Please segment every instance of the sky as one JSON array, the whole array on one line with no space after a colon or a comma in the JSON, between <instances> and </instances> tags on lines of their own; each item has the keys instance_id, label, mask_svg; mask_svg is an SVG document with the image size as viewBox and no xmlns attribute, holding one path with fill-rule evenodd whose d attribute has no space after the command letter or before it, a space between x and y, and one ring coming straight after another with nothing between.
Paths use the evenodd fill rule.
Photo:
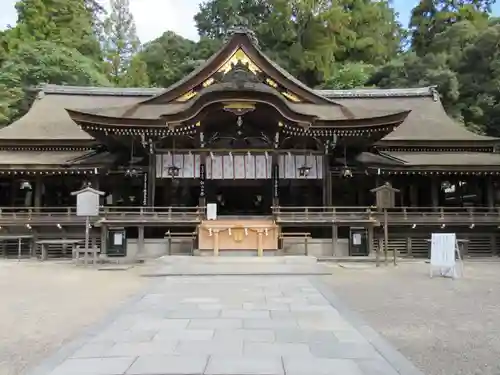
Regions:
<instances>
[{"instance_id":1,"label":"sky","mask_svg":"<svg viewBox=\"0 0 500 375\"><path fill-rule=\"evenodd\" d=\"M139 37L142 42L147 42L158 37L168 30L173 31L185 37L193 40L197 40L197 34L193 19L193 16L197 13L201 0L130 0L131 6L131 10L134 16L138 32ZM16 14L14 6L17 0L0 0L0 30L5 28L9 25L13 25L16 21ZM399 15L401 22L406 26L408 22L411 10L419 0L393 0L394 6ZM500 16L500 2L494 5L494 13ZM104 5L107 0L100 0Z\"/></svg>"}]
</instances>

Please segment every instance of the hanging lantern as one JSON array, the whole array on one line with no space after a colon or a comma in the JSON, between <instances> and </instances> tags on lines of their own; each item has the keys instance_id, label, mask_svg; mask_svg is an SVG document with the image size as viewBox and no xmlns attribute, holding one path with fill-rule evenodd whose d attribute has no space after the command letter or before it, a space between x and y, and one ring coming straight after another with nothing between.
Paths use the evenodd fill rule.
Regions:
<instances>
[{"instance_id":1,"label":"hanging lantern","mask_svg":"<svg viewBox=\"0 0 500 375\"><path fill-rule=\"evenodd\" d=\"M180 172L180 168L174 165L170 165L172 166L169 166L167 171L168 175L172 177L173 178L178 177Z\"/></svg>"},{"instance_id":2,"label":"hanging lantern","mask_svg":"<svg viewBox=\"0 0 500 375\"><path fill-rule=\"evenodd\" d=\"M29 181L22 181L20 187L21 190L32 190L32 187Z\"/></svg>"},{"instance_id":3,"label":"hanging lantern","mask_svg":"<svg viewBox=\"0 0 500 375\"><path fill-rule=\"evenodd\" d=\"M304 164L304 165L298 168L299 174L300 177L304 177L308 176L311 171L312 168L309 166Z\"/></svg>"},{"instance_id":4,"label":"hanging lantern","mask_svg":"<svg viewBox=\"0 0 500 375\"><path fill-rule=\"evenodd\" d=\"M350 168L346 166L342 168L341 175L344 178L352 178L353 176L353 174Z\"/></svg>"}]
</instances>

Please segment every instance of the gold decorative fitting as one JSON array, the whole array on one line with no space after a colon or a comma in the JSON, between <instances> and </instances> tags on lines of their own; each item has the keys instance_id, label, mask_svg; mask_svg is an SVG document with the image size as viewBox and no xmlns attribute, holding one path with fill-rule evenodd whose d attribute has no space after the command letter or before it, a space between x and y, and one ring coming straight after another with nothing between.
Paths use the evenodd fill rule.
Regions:
<instances>
[{"instance_id":1,"label":"gold decorative fitting","mask_svg":"<svg viewBox=\"0 0 500 375\"><path fill-rule=\"evenodd\" d=\"M197 95L197 92L193 90L192 90L188 92L179 97L176 101L181 102L185 102L191 99Z\"/></svg>"},{"instance_id":2,"label":"gold decorative fitting","mask_svg":"<svg viewBox=\"0 0 500 375\"><path fill-rule=\"evenodd\" d=\"M195 125L196 127L200 127L201 125L201 121L198 121Z\"/></svg>"},{"instance_id":3,"label":"gold decorative fitting","mask_svg":"<svg viewBox=\"0 0 500 375\"><path fill-rule=\"evenodd\" d=\"M203 82L202 86L205 88L211 85L215 82L215 79L211 77L212 78L210 78Z\"/></svg>"},{"instance_id":4,"label":"gold decorative fitting","mask_svg":"<svg viewBox=\"0 0 500 375\"><path fill-rule=\"evenodd\" d=\"M283 91L282 94L284 96L288 99L294 102L300 102L301 100L295 95L287 91Z\"/></svg>"},{"instance_id":5,"label":"gold decorative fitting","mask_svg":"<svg viewBox=\"0 0 500 375\"><path fill-rule=\"evenodd\" d=\"M225 74L232 70L234 65L238 64L239 62L247 66L249 70L254 74L261 72L261 70L257 66L247 55L242 49L238 49L221 67L218 71L219 73L223 73Z\"/></svg>"},{"instance_id":6,"label":"gold decorative fitting","mask_svg":"<svg viewBox=\"0 0 500 375\"><path fill-rule=\"evenodd\" d=\"M240 116L253 111L255 110L255 103L249 102L232 102L228 103L224 103L224 105L223 109L236 115Z\"/></svg>"},{"instance_id":7,"label":"gold decorative fitting","mask_svg":"<svg viewBox=\"0 0 500 375\"><path fill-rule=\"evenodd\" d=\"M270 86L274 88L277 88L278 86L278 84L273 80L269 78L266 78L266 83Z\"/></svg>"}]
</instances>

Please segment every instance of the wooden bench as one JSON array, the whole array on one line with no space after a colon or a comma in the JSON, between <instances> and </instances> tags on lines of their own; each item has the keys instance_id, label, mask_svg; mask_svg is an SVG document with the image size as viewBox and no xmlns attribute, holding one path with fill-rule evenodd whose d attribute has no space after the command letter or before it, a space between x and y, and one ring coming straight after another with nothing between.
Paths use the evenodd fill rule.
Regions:
<instances>
[{"instance_id":1,"label":"wooden bench","mask_svg":"<svg viewBox=\"0 0 500 375\"><path fill-rule=\"evenodd\" d=\"M168 231L165 233L165 237L167 240L167 253L168 255L172 255L172 248L173 240L186 241L190 241L190 255L193 255L194 251L195 243L194 243L196 239L197 233L196 231L191 233L181 232L172 232Z\"/></svg>"},{"instance_id":2,"label":"wooden bench","mask_svg":"<svg viewBox=\"0 0 500 375\"><path fill-rule=\"evenodd\" d=\"M279 239L281 242L281 249L279 249L284 251L284 245L283 241L284 239L291 240L295 240L295 241L291 243L300 244L304 244L305 251L305 255L308 256L309 254L308 245L309 241L312 237L311 238L311 233L305 232L288 232L284 233L280 233Z\"/></svg>"}]
</instances>

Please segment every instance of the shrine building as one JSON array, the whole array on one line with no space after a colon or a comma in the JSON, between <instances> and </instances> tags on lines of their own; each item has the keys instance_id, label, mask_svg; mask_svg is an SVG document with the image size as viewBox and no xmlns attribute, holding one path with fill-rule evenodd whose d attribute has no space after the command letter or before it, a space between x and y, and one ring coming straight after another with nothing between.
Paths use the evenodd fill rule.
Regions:
<instances>
[{"instance_id":1,"label":"shrine building","mask_svg":"<svg viewBox=\"0 0 500 375\"><path fill-rule=\"evenodd\" d=\"M18 254L15 236L26 236L21 249L23 256L40 254L40 240L83 239L85 219L76 215L76 200L72 193L88 185L102 192L100 215L91 218L91 242L104 256L149 257L168 254L222 254L236 251L259 255L306 254L327 257L372 255L383 246L383 215L387 211L388 249L403 257L428 257L430 235L434 232L454 232L464 242L464 256L493 256L499 254L500 186L500 139L473 133L447 116L435 88L320 90L309 88L268 58L259 48L253 34L241 28L213 56L185 78L167 88L120 88L47 85L41 88L30 110L20 119L0 130L0 252L7 256ZM49 247L47 257L67 256L68 252L64 243ZM385 203L376 197L377 188L386 186L392 195Z\"/></svg>"}]
</instances>

